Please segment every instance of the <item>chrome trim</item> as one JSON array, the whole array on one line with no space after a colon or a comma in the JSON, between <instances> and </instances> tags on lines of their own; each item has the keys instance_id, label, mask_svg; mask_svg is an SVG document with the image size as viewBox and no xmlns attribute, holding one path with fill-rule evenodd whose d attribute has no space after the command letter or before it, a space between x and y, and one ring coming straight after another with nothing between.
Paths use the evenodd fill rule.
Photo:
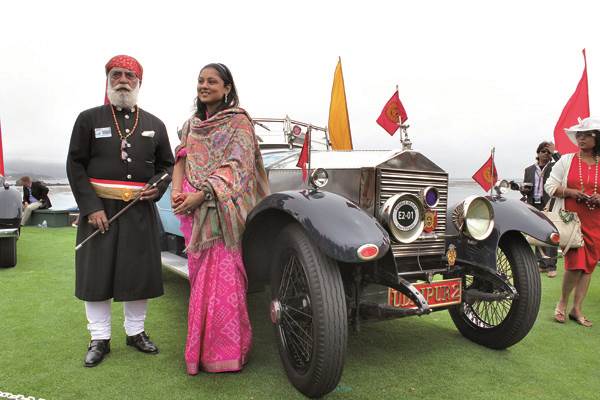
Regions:
<instances>
[{"instance_id":1,"label":"chrome trim","mask_svg":"<svg viewBox=\"0 0 600 400\"><path fill-rule=\"evenodd\" d=\"M17 237L19 236L19 233L18 228L10 228L6 229L0 229L0 238L4 238Z\"/></svg>"},{"instance_id":2,"label":"chrome trim","mask_svg":"<svg viewBox=\"0 0 600 400\"><path fill-rule=\"evenodd\" d=\"M394 195L386 200L386 202L381 206L379 219L383 226L385 226L395 240L402 243L409 244L415 241L422 235L424 226L424 214L425 210L420 197L410 193L403 192ZM398 223L395 211L402 203L412 204L416 207L412 207L416 214L410 227L401 227Z\"/></svg>"},{"instance_id":3,"label":"chrome trim","mask_svg":"<svg viewBox=\"0 0 600 400\"><path fill-rule=\"evenodd\" d=\"M431 274L434 275L442 273L449 273L451 269L447 268L442 268L444 269L429 269L425 271L420 271L402 272L398 273L398 276L404 277L411 276L418 276Z\"/></svg>"},{"instance_id":4,"label":"chrome trim","mask_svg":"<svg viewBox=\"0 0 600 400\"><path fill-rule=\"evenodd\" d=\"M439 191L436 187L432 186L429 186L421 190L421 194L423 202L426 207L431 209L436 207L438 205L440 197L439 192ZM435 203L431 206L427 203L426 199L427 195L430 191L435 191L437 195L436 194L437 199Z\"/></svg>"},{"instance_id":5,"label":"chrome trim","mask_svg":"<svg viewBox=\"0 0 600 400\"><path fill-rule=\"evenodd\" d=\"M327 132L326 128L321 127L307 123L286 118L252 118L252 121L259 124L262 123L284 123L284 124L288 123L305 127L305 128L309 128L309 127L313 130L319 130L317 131Z\"/></svg>"},{"instance_id":6,"label":"chrome trim","mask_svg":"<svg viewBox=\"0 0 600 400\"><path fill-rule=\"evenodd\" d=\"M357 254L360 259L366 261L371 260L375 258L379 255L379 247L374 244L365 244L361 246L360 246L357 251ZM367 257L363 257L361 254L361 251L366 247L373 247L377 250L375 254L371 256Z\"/></svg>"},{"instance_id":7,"label":"chrome trim","mask_svg":"<svg viewBox=\"0 0 600 400\"><path fill-rule=\"evenodd\" d=\"M323 168L317 168L312 171L312 172L309 179L310 183L313 188L320 189L326 186L329 180L329 175L327 171ZM319 184L317 183L319 179L319 174L324 174L324 182L323 184Z\"/></svg>"},{"instance_id":8,"label":"chrome trim","mask_svg":"<svg viewBox=\"0 0 600 400\"><path fill-rule=\"evenodd\" d=\"M456 226L460 225L462 232L472 239L480 241L486 239L491 233L495 225L494 216L494 211L493 207L488 199L482 196L472 195L464 199L464 201L455 210L452 216L454 220L456 212L462 213L456 218L455 224ZM484 203L489 213L489 224L485 232L478 237L474 237L471 232L468 231L467 222L467 215L470 210L470 206L477 201Z\"/></svg>"},{"instance_id":9,"label":"chrome trim","mask_svg":"<svg viewBox=\"0 0 600 400\"><path fill-rule=\"evenodd\" d=\"M359 204L366 212L372 215L375 215L375 204L376 200L375 189L376 174L374 168L361 168L360 183Z\"/></svg>"},{"instance_id":10,"label":"chrome trim","mask_svg":"<svg viewBox=\"0 0 600 400\"><path fill-rule=\"evenodd\" d=\"M431 209L437 211L438 224L432 235L422 235L412 243L402 244L393 239L391 247L394 257L408 257L438 255L445 255L445 247L446 215L448 196L448 173L441 171L418 171L399 169L377 168L376 175L377 195L375 212L391 197L399 193L407 192L419 196L422 190L430 186L437 188L439 193L439 200L437 205Z\"/></svg>"}]
</instances>

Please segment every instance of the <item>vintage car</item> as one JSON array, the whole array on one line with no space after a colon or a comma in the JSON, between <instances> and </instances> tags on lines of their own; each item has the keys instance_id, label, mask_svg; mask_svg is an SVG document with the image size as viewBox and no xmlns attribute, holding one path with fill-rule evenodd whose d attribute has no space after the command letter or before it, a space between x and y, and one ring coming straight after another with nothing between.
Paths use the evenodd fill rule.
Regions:
<instances>
[{"instance_id":1,"label":"vintage car","mask_svg":"<svg viewBox=\"0 0 600 400\"><path fill-rule=\"evenodd\" d=\"M549 245L557 245L559 238L556 229L543 214L523 203L501 196L507 182L498 183L495 195L468 197L454 206L448 206L448 174L420 152L413 150L404 128L401 149L380 151L331 151L325 129L285 118L254 120L273 193L261 201L248 216L242 248L250 289L261 289L268 286L271 300L269 310L283 366L291 383L307 397L321 397L336 388L342 374L349 326L358 332L365 321L429 314L434 311L448 310L459 331L474 342L495 349L504 349L518 342L528 334L537 316L540 303L540 280L534 255L524 236L529 235ZM165 245L171 252L180 253L183 247L178 227L170 209L167 195L158 204L166 235ZM296 165L306 132L312 132L309 183L303 181L301 171ZM164 253L166 263L185 274L185 261L178 264L171 254ZM280 140L273 140L273 125L279 124Z\"/></svg>"}]
</instances>

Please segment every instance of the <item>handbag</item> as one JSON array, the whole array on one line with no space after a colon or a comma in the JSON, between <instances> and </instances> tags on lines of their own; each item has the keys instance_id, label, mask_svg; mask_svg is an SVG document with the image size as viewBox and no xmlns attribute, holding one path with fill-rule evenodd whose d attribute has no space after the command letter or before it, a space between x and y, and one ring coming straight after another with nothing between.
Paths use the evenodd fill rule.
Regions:
<instances>
[{"instance_id":1,"label":"handbag","mask_svg":"<svg viewBox=\"0 0 600 400\"><path fill-rule=\"evenodd\" d=\"M564 254L573 248L581 248L584 244L583 236L581 230L581 222L576 212L561 209L556 212L545 209L541 211L554 225L558 231L560 236L560 242L559 244ZM528 236L527 239L530 244L538 246L548 246L547 244Z\"/></svg>"}]
</instances>

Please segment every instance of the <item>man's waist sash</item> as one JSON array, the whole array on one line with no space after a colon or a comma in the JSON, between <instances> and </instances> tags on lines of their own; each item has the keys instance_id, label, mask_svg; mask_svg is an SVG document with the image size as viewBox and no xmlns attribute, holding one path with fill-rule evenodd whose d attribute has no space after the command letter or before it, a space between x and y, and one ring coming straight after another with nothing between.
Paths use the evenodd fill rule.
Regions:
<instances>
[{"instance_id":1,"label":"man's waist sash","mask_svg":"<svg viewBox=\"0 0 600 400\"><path fill-rule=\"evenodd\" d=\"M142 190L147 183L139 182L108 180L94 178L90 178L90 182L98 197L108 199L121 200L126 202L131 200L137 196Z\"/></svg>"}]
</instances>

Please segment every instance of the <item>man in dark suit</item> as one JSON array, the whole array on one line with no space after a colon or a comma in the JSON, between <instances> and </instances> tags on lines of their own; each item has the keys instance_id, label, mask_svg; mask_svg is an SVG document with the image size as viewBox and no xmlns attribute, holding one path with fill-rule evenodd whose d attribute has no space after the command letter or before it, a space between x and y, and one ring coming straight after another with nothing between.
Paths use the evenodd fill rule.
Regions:
<instances>
[{"instance_id":1,"label":"man in dark suit","mask_svg":"<svg viewBox=\"0 0 600 400\"><path fill-rule=\"evenodd\" d=\"M111 329L111 301L123 302L126 344L146 353L157 354L159 350L144 331L148 299L161 296L163 292L158 220L154 202L159 199L167 188L169 180L164 181L155 188L149 187L163 176L172 174L174 160L165 125L162 121L137 105L138 92L142 81L143 71L141 64L130 56L120 55L112 58L105 66L107 81L107 104L81 112L74 125L67 160L67 173L71 188L80 211L77 238L79 244L97 229L102 233L76 252L76 275L75 295L84 301L91 339L84 361L85 367L93 367L99 364L110 351ZM108 220L127 206L138 194L142 197L109 227Z\"/></svg>"},{"instance_id":2,"label":"man in dark suit","mask_svg":"<svg viewBox=\"0 0 600 400\"><path fill-rule=\"evenodd\" d=\"M530 166L525 169L523 184L521 191L524 197L521 199L539 210L543 210L550 200L550 196L544 191L544 185L551 172L553 164L560 158L560 154L555 151L553 143L544 141L537 146L537 152L536 163ZM540 272L548 272L548 277L552 278L557 275L556 269L557 251L557 247L536 247L535 251Z\"/></svg>"},{"instance_id":3,"label":"man in dark suit","mask_svg":"<svg viewBox=\"0 0 600 400\"><path fill-rule=\"evenodd\" d=\"M20 179L23 186L23 214L21 222L21 225L26 225L33 211L39 209L46 209L52 206L51 202L48 196L49 190L42 182L36 181L33 182L29 176L25 176Z\"/></svg>"}]
</instances>

